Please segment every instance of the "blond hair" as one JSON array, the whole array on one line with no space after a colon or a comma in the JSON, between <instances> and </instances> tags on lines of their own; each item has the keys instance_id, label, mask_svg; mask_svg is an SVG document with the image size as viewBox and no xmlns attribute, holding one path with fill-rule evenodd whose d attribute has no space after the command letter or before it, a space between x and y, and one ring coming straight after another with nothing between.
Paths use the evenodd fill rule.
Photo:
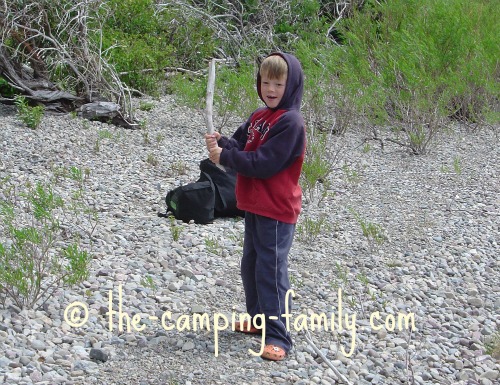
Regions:
<instances>
[{"instance_id":1,"label":"blond hair","mask_svg":"<svg viewBox=\"0 0 500 385\"><path fill-rule=\"evenodd\" d=\"M279 79L284 76L288 75L288 66L285 60L281 56L277 55L273 55L264 59L261 65L259 70L260 76L266 76L271 79Z\"/></svg>"}]
</instances>

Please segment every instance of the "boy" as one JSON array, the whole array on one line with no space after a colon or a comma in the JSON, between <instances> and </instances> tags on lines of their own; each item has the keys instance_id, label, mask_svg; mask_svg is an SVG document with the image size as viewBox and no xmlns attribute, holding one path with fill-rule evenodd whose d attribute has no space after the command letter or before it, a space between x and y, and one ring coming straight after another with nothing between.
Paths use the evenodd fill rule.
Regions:
<instances>
[{"instance_id":1,"label":"boy","mask_svg":"<svg viewBox=\"0 0 500 385\"><path fill-rule=\"evenodd\" d=\"M303 88L303 72L299 62L293 55L282 53L273 53L262 62L257 77L257 93L266 106L256 110L244 124L240 126L231 138L222 137L219 133L204 136L212 161L233 169L237 172L236 194L238 208L245 211L245 229L243 255L241 262L241 275L245 293L247 311L250 316L265 314L265 345L261 358L277 361L284 359L293 344L282 314L285 314L285 296L290 287L288 272L288 254L292 244L296 223L301 207L301 189L298 182L304 158L306 139L304 121L300 111ZM260 333L259 329L244 322L236 325L236 330L249 333Z\"/></svg>"}]
</instances>

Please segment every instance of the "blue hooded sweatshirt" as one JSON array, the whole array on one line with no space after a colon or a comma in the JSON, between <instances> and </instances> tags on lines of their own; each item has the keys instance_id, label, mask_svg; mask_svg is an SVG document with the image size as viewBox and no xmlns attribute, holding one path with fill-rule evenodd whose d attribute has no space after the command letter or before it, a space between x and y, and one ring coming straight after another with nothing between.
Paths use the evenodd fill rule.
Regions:
<instances>
[{"instance_id":1,"label":"blue hooded sweatshirt","mask_svg":"<svg viewBox=\"0 0 500 385\"><path fill-rule=\"evenodd\" d=\"M298 184L305 153L306 138L304 121L300 109L303 92L303 72L299 61L292 55L284 53L274 53L271 55L280 55L288 64L288 72L285 90L279 105L275 108L262 107L256 110L244 124L240 126L231 138L222 137L219 141L219 146L223 148L220 157L220 163L224 166L233 169L237 172L236 195L238 209L275 219L287 223L296 223L301 209L302 190ZM257 92L262 101L260 72L257 76Z\"/></svg>"}]
</instances>

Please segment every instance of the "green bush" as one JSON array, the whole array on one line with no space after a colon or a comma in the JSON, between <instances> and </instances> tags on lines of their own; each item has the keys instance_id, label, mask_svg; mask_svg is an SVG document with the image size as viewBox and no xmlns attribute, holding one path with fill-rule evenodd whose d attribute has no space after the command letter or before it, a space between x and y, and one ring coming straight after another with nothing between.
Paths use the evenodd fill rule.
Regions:
<instances>
[{"instance_id":1,"label":"green bush","mask_svg":"<svg viewBox=\"0 0 500 385\"><path fill-rule=\"evenodd\" d=\"M318 42L324 34L326 19L322 14L320 1L316 0L293 0L290 5L292 11L288 14L282 15L277 21L274 27L274 30L277 36L277 42L280 47L285 50L294 50L294 41L306 41L310 43ZM290 35L299 38L297 39L290 39Z\"/></svg>"},{"instance_id":2,"label":"green bush","mask_svg":"<svg viewBox=\"0 0 500 385\"><path fill-rule=\"evenodd\" d=\"M19 119L30 128L35 129L39 127L40 123L45 111L44 107L40 105L33 107L30 106L24 96L19 96L19 95L15 97L15 105L17 106Z\"/></svg>"},{"instance_id":3,"label":"green bush","mask_svg":"<svg viewBox=\"0 0 500 385\"><path fill-rule=\"evenodd\" d=\"M262 105L256 90L256 74L257 68L251 63L241 63L236 71L230 67L222 65L217 67L218 71L216 77L216 86L214 94L214 108L221 119L220 126L225 126L229 116L236 116L242 119L247 119L253 111Z\"/></svg>"},{"instance_id":4,"label":"green bush","mask_svg":"<svg viewBox=\"0 0 500 385\"><path fill-rule=\"evenodd\" d=\"M214 121L217 130L221 132L226 128L231 117L237 117L240 119L247 119L250 114L262 104L256 92L256 68L249 64L242 62L238 69L221 64L217 64L216 69L216 80L214 92L214 101L213 105ZM179 75L170 80L169 85L170 91L177 96L177 100L184 105L201 110L205 110L207 82L207 77L191 77L184 75ZM237 128L231 126L229 130L231 134Z\"/></svg>"},{"instance_id":5,"label":"green bush","mask_svg":"<svg viewBox=\"0 0 500 385\"><path fill-rule=\"evenodd\" d=\"M157 94L159 90L159 80L163 78L163 68L171 63L170 56L173 50L166 38L164 29L161 25L161 20L155 13L153 0L129 0L123 1L111 0L107 2L109 15L104 25L102 33L103 41L103 48L109 56L109 60L115 66L118 73L122 73L121 79L130 86L150 94Z\"/></svg>"},{"instance_id":6,"label":"green bush","mask_svg":"<svg viewBox=\"0 0 500 385\"><path fill-rule=\"evenodd\" d=\"M211 56L215 45L211 30L198 20L185 19L183 15L164 9L158 13L154 0L110 0L108 3L111 16L107 18L103 31L104 48L121 76L122 80L130 86L146 93L155 95L161 92L161 86L165 78L165 67L183 67L189 69L199 69L203 67L203 59Z\"/></svg>"},{"instance_id":7,"label":"green bush","mask_svg":"<svg viewBox=\"0 0 500 385\"><path fill-rule=\"evenodd\" d=\"M109 51L110 61L115 67L120 76L121 80L129 86L147 94L157 96L161 91L161 85L165 77L164 68L171 65L171 56L173 47L161 41L161 38L149 35L135 34L128 34L118 30L112 30L107 32L104 38L104 44L108 47L118 41L118 46Z\"/></svg>"},{"instance_id":8,"label":"green bush","mask_svg":"<svg viewBox=\"0 0 500 385\"><path fill-rule=\"evenodd\" d=\"M27 184L24 191L19 192L6 181L1 184L3 198L0 202L0 239L6 240L0 243L0 298L4 304L8 296L19 308L32 308L43 303L60 287L71 286L81 282L88 277L88 267L91 258L87 251L79 249L79 237L68 237L68 229L63 227L60 219L69 208L65 206L63 199L55 193L50 185L38 184L34 186Z\"/></svg>"},{"instance_id":9,"label":"green bush","mask_svg":"<svg viewBox=\"0 0 500 385\"><path fill-rule=\"evenodd\" d=\"M499 32L497 22L500 12L492 1L438 0L396 0L389 2L383 2L363 11L344 21L340 27L347 43L346 49L333 51L332 59L340 70L340 79L343 86L350 91L361 110L374 121L409 123L419 118L421 124L412 134L424 130L423 135L430 135L425 130L426 125L437 120L435 116L445 116L476 121L489 116L499 91L497 59L500 55L499 47L495 42Z\"/></svg>"},{"instance_id":10,"label":"green bush","mask_svg":"<svg viewBox=\"0 0 500 385\"><path fill-rule=\"evenodd\" d=\"M415 154L425 153L448 117L477 123L498 121L499 73L497 59L500 55L497 39L500 11L493 1L433 0L356 1L351 3L338 20L340 8L321 0L296 1L277 7L272 24L266 25L270 4L253 1L243 3L242 17L245 28L230 17L231 29L238 28L243 37L234 53L236 43L214 39L215 26L205 22L206 14L221 12L224 2L207 2L209 6L198 12L182 12L182 7L168 7L156 8L153 0L124 1L110 0L111 15L104 29L106 48L119 45L108 52L126 82L143 91L152 92L161 82L163 68L170 66L194 70L205 70L209 58L229 52L238 63L236 67L218 66L214 112L220 126L224 126L230 114L245 118L259 103L255 96L255 57L271 50L282 49L296 54L303 65L306 77L303 109L307 124L317 131L331 130L338 135L366 120L371 125L389 126L395 136L394 141L407 146ZM203 109L206 89L206 78L183 74L171 80L169 88L191 107ZM262 35L266 28L273 28L273 34Z\"/></svg>"},{"instance_id":11,"label":"green bush","mask_svg":"<svg viewBox=\"0 0 500 385\"><path fill-rule=\"evenodd\" d=\"M205 108L205 103L207 83L207 77L192 77L180 74L170 78L168 84L168 88L171 93L176 95L177 101L183 105L200 110ZM215 89L215 93L219 92Z\"/></svg>"},{"instance_id":12,"label":"green bush","mask_svg":"<svg viewBox=\"0 0 500 385\"><path fill-rule=\"evenodd\" d=\"M5 77L0 76L0 96L7 98L12 98L15 94L15 89L9 85L8 81L4 78Z\"/></svg>"},{"instance_id":13,"label":"green bush","mask_svg":"<svg viewBox=\"0 0 500 385\"><path fill-rule=\"evenodd\" d=\"M330 183L328 178L334 167L336 159L331 157L328 151L329 142L327 134L319 134L313 135L308 130L308 142L301 175L301 184L304 190L304 195L306 202L320 204L323 199L327 197Z\"/></svg>"}]
</instances>

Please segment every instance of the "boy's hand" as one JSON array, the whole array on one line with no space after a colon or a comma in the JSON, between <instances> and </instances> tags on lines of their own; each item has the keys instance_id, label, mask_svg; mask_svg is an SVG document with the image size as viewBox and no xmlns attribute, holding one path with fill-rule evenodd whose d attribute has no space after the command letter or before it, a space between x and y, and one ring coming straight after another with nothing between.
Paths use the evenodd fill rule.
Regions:
<instances>
[{"instance_id":1,"label":"boy's hand","mask_svg":"<svg viewBox=\"0 0 500 385\"><path fill-rule=\"evenodd\" d=\"M210 152L210 148L214 146L214 145L217 146L217 142L221 137L220 133L216 132L212 133L214 134L205 134L205 139L207 148Z\"/></svg>"},{"instance_id":2,"label":"boy's hand","mask_svg":"<svg viewBox=\"0 0 500 385\"><path fill-rule=\"evenodd\" d=\"M219 164L220 162L220 155L222 151L222 148L216 145L215 146L210 148L209 151L209 157L212 162L216 164Z\"/></svg>"},{"instance_id":3,"label":"boy's hand","mask_svg":"<svg viewBox=\"0 0 500 385\"><path fill-rule=\"evenodd\" d=\"M220 158L220 153L222 152L222 148L218 146L217 142L221 137L220 133L216 132L212 133L214 134L205 134L205 139L207 148L209 152L209 157L212 162L216 164L219 164Z\"/></svg>"}]
</instances>

